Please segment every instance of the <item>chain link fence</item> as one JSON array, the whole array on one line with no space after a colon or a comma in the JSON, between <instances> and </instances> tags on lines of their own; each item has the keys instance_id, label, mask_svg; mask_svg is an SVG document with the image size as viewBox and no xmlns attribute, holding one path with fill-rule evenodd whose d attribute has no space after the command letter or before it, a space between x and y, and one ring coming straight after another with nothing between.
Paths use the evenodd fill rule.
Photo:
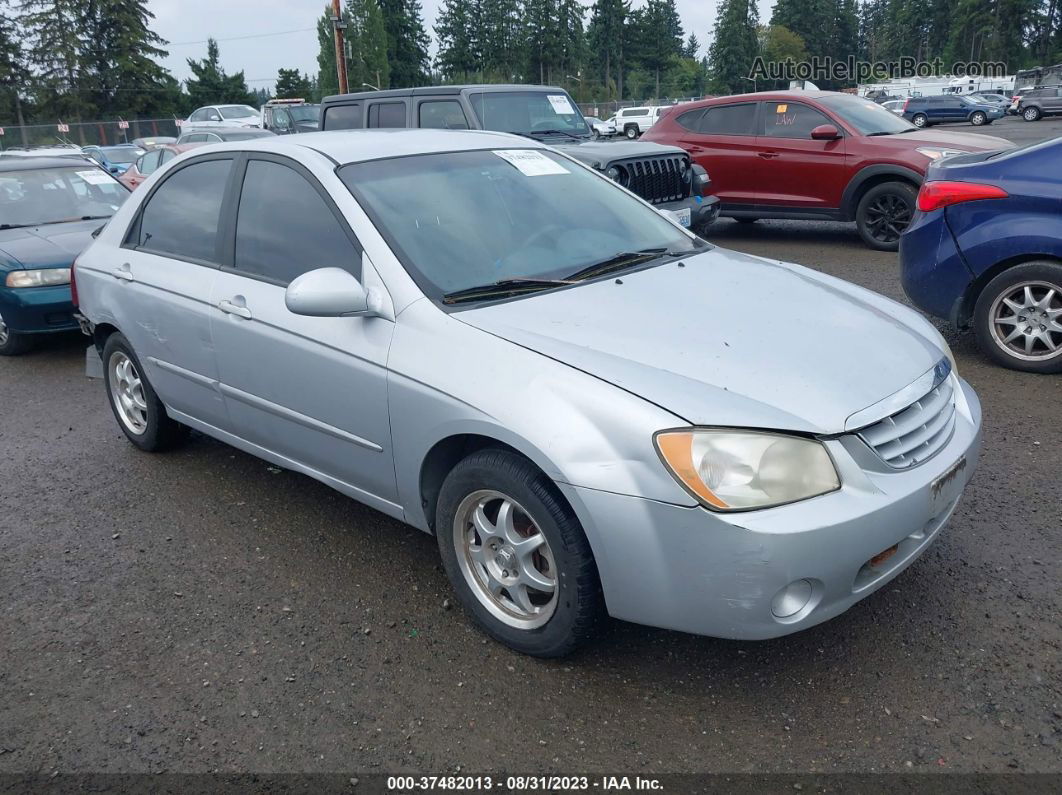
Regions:
<instances>
[{"instance_id":1,"label":"chain link fence","mask_svg":"<svg viewBox=\"0 0 1062 795\"><path fill-rule=\"evenodd\" d=\"M0 126L0 149L24 148L56 145L63 143L81 146L92 145L109 145L131 142L135 139L166 136L177 137L181 133L175 118L162 119L139 119L81 122L61 122L16 126Z\"/></svg>"}]
</instances>

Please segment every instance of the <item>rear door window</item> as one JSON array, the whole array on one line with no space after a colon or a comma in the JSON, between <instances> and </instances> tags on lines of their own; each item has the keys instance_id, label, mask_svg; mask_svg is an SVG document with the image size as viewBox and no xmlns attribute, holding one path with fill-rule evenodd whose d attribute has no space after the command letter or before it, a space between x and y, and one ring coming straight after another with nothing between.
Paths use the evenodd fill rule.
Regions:
<instances>
[{"instance_id":1,"label":"rear door window","mask_svg":"<svg viewBox=\"0 0 1062 795\"><path fill-rule=\"evenodd\" d=\"M754 125L757 107L756 103L744 103L742 104L715 106L708 108L698 124L699 132L706 135L755 135Z\"/></svg>"},{"instance_id":2,"label":"rear door window","mask_svg":"<svg viewBox=\"0 0 1062 795\"><path fill-rule=\"evenodd\" d=\"M155 191L142 210L136 242L136 248L177 258L212 263L220 262L218 250L218 230L223 200L232 167L232 159L226 158L192 163L168 175Z\"/></svg>"},{"instance_id":3,"label":"rear door window","mask_svg":"<svg viewBox=\"0 0 1062 795\"><path fill-rule=\"evenodd\" d=\"M406 128L406 107L404 102L382 102L369 104L367 128Z\"/></svg>"}]
</instances>

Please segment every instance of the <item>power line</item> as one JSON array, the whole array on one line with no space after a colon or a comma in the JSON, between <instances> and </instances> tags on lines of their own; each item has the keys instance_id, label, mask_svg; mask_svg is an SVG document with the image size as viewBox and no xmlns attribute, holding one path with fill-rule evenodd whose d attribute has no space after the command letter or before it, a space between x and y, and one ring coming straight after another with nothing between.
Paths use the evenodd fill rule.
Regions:
<instances>
[{"instance_id":1,"label":"power line","mask_svg":"<svg viewBox=\"0 0 1062 795\"><path fill-rule=\"evenodd\" d=\"M268 33L213 39L217 43L279 36L317 30L316 26L305 28ZM203 40L180 42L171 42L165 45L166 47L187 46L209 43L210 39Z\"/></svg>"}]
</instances>

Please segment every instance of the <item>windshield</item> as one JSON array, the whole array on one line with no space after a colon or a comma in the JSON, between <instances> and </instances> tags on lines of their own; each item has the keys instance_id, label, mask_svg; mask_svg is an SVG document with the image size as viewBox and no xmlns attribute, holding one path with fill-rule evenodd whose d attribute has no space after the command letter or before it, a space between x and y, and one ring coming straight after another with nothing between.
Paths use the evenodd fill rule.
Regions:
<instances>
[{"instance_id":1,"label":"windshield","mask_svg":"<svg viewBox=\"0 0 1062 795\"><path fill-rule=\"evenodd\" d=\"M590 136L590 131L578 108L565 93L521 91L517 92L489 92L470 94L470 101L483 129L524 134L548 134L552 131L559 131L561 135Z\"/></svg>"},{"instance_id":2,"label":"windshield","mask_svg":"<svg viewBox=\"0 0 1062 795\"><path fill-rule=\"evenodd\" d=\"M291 117L297 122L317 121L319 116L319 105L303 105L288 108Z\"/></svg>"},{"instance_id":3,"label":"windshield","mask_svg":"<svg viewBox=\"0 0 1062 795\"><path fill-rule=\"evenodd\" d=\"M835 95L819 100L822 104L863 135L888 135L918 129L898 116L872 101L849 95Z\"/></svg>"},{"instance_id":4,"label":"windshield","mask_svg":"<svg viewBox=\"0 0 1062 795\"><path fill-rule=\"evenodd\" d=\"M104 147L101 150L109 162L116 163L131 163L144 153L144 150L132 147Z\"/></svg>"},{"instance_id":5,"label":"windshield","mask_svg":"<svg viewBox=\"0 0 1062 795\"><path fill-rule=\"evenodd\" d=\"M128 196L128 191L116 180L99 168L72 166L68 168L32 169L0 172L0 228L30 226L79 220L86 217L109 218Z\"/></svg>"},{"instance_id":6,"label":"windshield","mask_svg":"<svg viewBox=\"0 0 1062 795\"><path fill-rule=\"evenodd\" d=\"M219 109L223 117L227 119L240 118L249 118L258 115L257 111L247 106L236 105L230 106L222 106Z\"/></svg>"},{"instance_id":7,"label":"windshield","mask_svg":"<svg viewBox=\"0 0 1062 795\"><path fill-rule=\"evenodd\" d=\"M699 248L694 239L609 181L555 153L542 150L515 149L418 155L347 165L337 173L372 218L426 295L437 299L448 293L509 279L560 279L621 253L657 249L686 253Z\"/></svg>"}]
</instances>

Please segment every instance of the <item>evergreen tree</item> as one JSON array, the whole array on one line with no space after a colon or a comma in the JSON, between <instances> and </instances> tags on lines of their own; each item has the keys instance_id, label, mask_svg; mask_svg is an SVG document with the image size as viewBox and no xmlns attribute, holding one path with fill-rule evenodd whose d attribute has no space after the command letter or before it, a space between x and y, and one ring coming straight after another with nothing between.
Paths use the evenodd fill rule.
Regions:
<instances>
[{"instance_id":1,"label":"evergreen tree","mask_svg":"<svg viewBox=\"0 0 1062 795\"><path fill-rule=\"evenodd\" d=\"M477 31L478 47L481 61L479 68L487 80L499 80L503 82L514 82L520 80L526 56L524 48L523 23L524 3L520 0L477 0L470 3L475 27Z\"/></svg>"},{"instance_id":2,"label":"evergreen tree","mask_svg":"<svg viewBox=\"0 0 1062 795\"><path fill-rule=\"evenodd\" d=\"M315 96L318 100L324 97L338 94L339 90L334 33L332 18L333 9L330 4L325 6L324 12L317 22L317 31L319 46L317 61L319 69Z\"/></svg>"},{"instance_id":3,"label":"evergreen tree","mask_svg":"<svg viewBox=\"0 0 1062 795\"><path fill-rule=\"evenodd\" d=\"M27 62L34 76L34 92L41 115L49 119L79 120L87 107L79 87L81 42L82 4L76 0L23 0L21 22L26 39L29 43Z\"/></svg>"},{"instance_id":4,"label":"evergreen tree","mask_svg":"<svg viewBox=\"0 0 1062 795\"><path fill-rule=\"evenodd\" d=\"M19 124L23 124L20 93L27 78L18 32L14 22L5 12L4 6L0 4L0 126L10 126L12 122Z\"/></svg>"},{"instance_id":5,"label":"evergreen tree","mask_svg":"<svg viewBox=\"0 0 1062 795\"><path fill-rule=\"evenodd\" d=\"M760 55L766 64L788 62L799 63L807 60L808 56L803 39L798 35L781 25L760 26L758 31ZM788 88L788 81L784 80L774 81L766 80L758 83L756 87L761 90L782 89Z\"/></svg>"},{"instance_id":6,"label":"evergreen tree","mask_svg":"<svg viewBox=\"0 0 1062 795\"><path fill-rule=\"evenodd\" d=\"M697 59L700 45L695 33L691 32L682 52L683 57L691 59Z\"/></svg>"},{"instance_id":7,"label":"evergreen tree","mask_svg":"<svg viewBox=\"0 0 1062 795\"><path fill-rule=\"evenodd\" d=\"M625 0L596 0L591 10L591 17L588 32L589 48L595 59L598 72L602 79L605 99L622 97L624 61L624 29L626 25L629 8Z\"/></svg>"},{"instance_id":8,"label":"evergreen tree","mask_svg":"<svg viewBox=\"0 0 1062 795\"><path fill-rule=\"evenodd\" d=\"M248 89L242 70L230 76L226 74L219 61L219 49L216 41L212 37L208 41L207 57L201 61L187 59L188 65L194 76L185 81L190 103L193 108L205 105L218 104L254 104L255 98Z\"/></svg>"},{"instance_id":9,"label":"evergreen tree","mask_svg":"<svg viewBox=\"0 0 1062 795\"><path fill-rule=\"evenodd\" d=\"M585 10L579 0L560 0L558 7L557 28L557 36L559 45L556 81L568 83L569 76L579 77L579 86L581 90L581 74L586 57Z\"/></svg>"},{"instance_id":10,"label":"evergreen tree","mask_svg":"<svg viewBox=\"0 0 1062 795\"><path fill-rule=\"evenodd\" d=\"M380 0L386 37L386 59L390 66L390 86L396 88L415 87L429 82L429 51L430 40L425 29L420 0Z\"/></svg>"},{"instance_id":11,"label":"evergreen tree","mask_svg":"<svg viewBox=\"0 0 1062 795\"><path fill-rule=\"evenodd\" d=\"M641 30L640 60L644 68L654 75L655 91L653 96L659 99L660 95L661 73L670 67L683 50L683 32L675 4L675 0L649 0L640 16Z\"/></svg>"},{"instance_id":12,"label":"evergreen tree","mask_svg":"<svg viewBox=\"0 0 1062 795\"><path fill-rule=\"evenodd\" d=\"M712 43L708 53L709 79L709 91L720 94L741 93L746 91L752 86L747 79L758 52L757 28L758 10L753 0L722 0L718 8Z\"/></svg>"},{"instance_id":13,"label":"evergreen tree","mask_svg":"<svg viewBox=\"0 0 1062 795\"><path fill-rule=\"evenodd\" d=\"M368 84L382 90L390 87L391 73L388 55L384 15L378 0L348 0L346 11L347 27L345 34L349 56L347 68L350 91L360 91Z\"/></svg>"},{"instance_id":14,"label":"evergreen tree","mask_svg":"<svg viewBox=\"0 0 1062 795\"><path fill-rule=\"evenodd\" d=\"M553 73L561 60L563 48L558 35L560 24L560 7L559 0L528 0L525 4L527 63L527 76L531 81L542 84L558 82Z\"/></svg>"},{"instance_id":15,"label":"evergreen tree","mask_svg":"<svg viewBox=\"0 0 1062 795\"><path fill-rule=\"evenodd\" d=\"M474 21L477 17L478 11L475 0L444 0L434 28L438 44L436 64L443 77L449 80L469 80L472 75L480 72L483 66L480 52L480 44L476 36L478 32Z\"/></svg>"},{"instance_id":16,"label":"evergreen tree","mask_svg":"<svg viewBox=\"0 0 1062 795\"><path fill-rule=\"evenodd\" d=\"M313 92L309 76L302 76L298 69L288 69L280 68L278 73L275 91L275 98L282 99L301 98L305 99L311 97Z\"/></svg>"}]
</instances>

